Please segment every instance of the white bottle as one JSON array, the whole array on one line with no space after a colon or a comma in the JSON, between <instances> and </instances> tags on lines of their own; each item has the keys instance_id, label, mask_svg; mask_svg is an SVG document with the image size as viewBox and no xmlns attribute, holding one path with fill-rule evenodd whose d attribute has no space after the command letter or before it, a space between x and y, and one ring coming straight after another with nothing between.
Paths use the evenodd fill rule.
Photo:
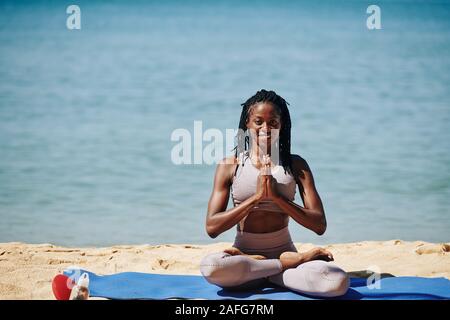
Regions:
<instances>
[{"instance_id":1,"label":"white bottle","mask_svg":"<svg viewBox=\"0 0 450 320\"><path fill-rule=\"evenodd\" d=\"M73 287L70 298L70 300L88 300L89 298L89 276L87 273L83 273L78 280L77 284Z\"/></svg>"}]
</instances>

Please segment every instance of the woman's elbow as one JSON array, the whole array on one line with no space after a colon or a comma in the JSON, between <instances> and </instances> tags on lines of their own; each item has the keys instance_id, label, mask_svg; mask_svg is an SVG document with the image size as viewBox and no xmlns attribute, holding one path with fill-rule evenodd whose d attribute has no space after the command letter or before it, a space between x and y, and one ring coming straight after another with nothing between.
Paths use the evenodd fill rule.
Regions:
<instances>
[{"instance_id":1,"label":"woman's elbow","mask_svg":"<svg viewBox=\"0 0 450 320\"><path fill-rule=\"evenodd\" d=\"M206 225L206 231L209 237L214 239L215 238L220 234L216 232L218 231L212 226L208 225Z\"/></svg>"},{"instance_id":2,"label":"woman's elbow","mask_svg":"<svg viewBox=\"0 0 450 320\"><path fill-rule=\"evenodd\" d=\"M327 224L328 223L325 222L321 223L319 227L315 230L316 234L320 236L324 234L327 228Z\"/></svg>"}]
</instances>

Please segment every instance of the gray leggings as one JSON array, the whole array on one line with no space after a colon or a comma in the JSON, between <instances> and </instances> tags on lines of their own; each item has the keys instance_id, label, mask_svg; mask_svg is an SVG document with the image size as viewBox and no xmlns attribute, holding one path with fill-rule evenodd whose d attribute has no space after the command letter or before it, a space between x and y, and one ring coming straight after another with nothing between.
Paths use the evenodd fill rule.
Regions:
<instances>
[{"instance_id":1,"label":"gray leggings","mask_svg":"<svg viewBox=\"0 0 450 320\"><path fill-rule=\"evenodd\" d=\"M300 293L318 297L336 297L345 294L349 287L349 278L347 273L333 263L317 260L304 263L295 268L282 271L281 263L278 258L281 253L287 251L297 251L291 240L287 227L274 233L259 234L247 233L238 234L233 246L248 254L259 254L265 256L269 259L258 260L242 255L233 256L224 252L218 252L207 255L201 260L200 271L207 281L224 288L237 290L256 286L267 280L276 284Z\"/></svg>"}]
</instances>

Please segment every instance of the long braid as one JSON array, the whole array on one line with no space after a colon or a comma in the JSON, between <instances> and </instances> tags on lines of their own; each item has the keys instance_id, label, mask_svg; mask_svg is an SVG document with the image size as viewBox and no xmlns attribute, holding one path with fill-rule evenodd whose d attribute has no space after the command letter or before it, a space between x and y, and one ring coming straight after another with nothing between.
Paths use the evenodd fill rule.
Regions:
<instances>
[{"instance_id":1,"label":"long braid","mask_svg":"<svg viewBox=\"0 0 450 320\"><path fill-rule=\"evenodd\" d=\"M245 134L247 127L247 122L252 106L261 102L269 102L273 104L280 114L282 124L279 137L279 148L281 163L285 170L289 172L293 172L292 168L291 153L291 120L288 108L289 103L288 103L280 96L273 91L268 91L263 89L259 91L245 102L241 104L242 108L241 117L240 116L238 135L237 133L236 140L235 155L236 157L243 152L248 150L249 146L249 136Z\"/></svg>"}]
</instances>

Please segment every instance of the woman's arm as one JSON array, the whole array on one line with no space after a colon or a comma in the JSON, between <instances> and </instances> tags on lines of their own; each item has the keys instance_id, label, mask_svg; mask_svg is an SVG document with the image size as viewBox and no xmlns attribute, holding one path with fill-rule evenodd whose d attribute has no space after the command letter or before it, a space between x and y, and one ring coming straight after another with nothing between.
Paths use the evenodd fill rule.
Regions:
<instances>
[{"instance_id":1,"label":"woman's arm","mask_svg":"<svg viewBox=\"0 0 450 320\"><path fill-rule=\"evenodd\" d=\"M269 194L273 200L281 209L298 223L320 235L324 233L327 227L327 224L323 205L319 195L315 187L313 175L306 161L302 158L298 156L294 156L292 162L295 176L305 207L303 207L277 194L275 190L274 191L275 186L273 177L270 178L268 184Z\"/></svg>"},{"instance_id":2,"label":"woman's arm","mask_svg":"<svg viewBox=\"0 0 450 320\"><path fill-rule=\"evenodd\" d=\"M235 225L248 214L251 208L259 202L263 195L264 188L263 188L258 184L259 188L255 194L241 203L240 205L227 210L226 210L228 202L231 184L234 173L235 164L229 160L225 159L217 165L214 181L213 190L208 205L208 210L206 220L206 231L210 237L214 238Z\"/></svg>"}]
</instances>

